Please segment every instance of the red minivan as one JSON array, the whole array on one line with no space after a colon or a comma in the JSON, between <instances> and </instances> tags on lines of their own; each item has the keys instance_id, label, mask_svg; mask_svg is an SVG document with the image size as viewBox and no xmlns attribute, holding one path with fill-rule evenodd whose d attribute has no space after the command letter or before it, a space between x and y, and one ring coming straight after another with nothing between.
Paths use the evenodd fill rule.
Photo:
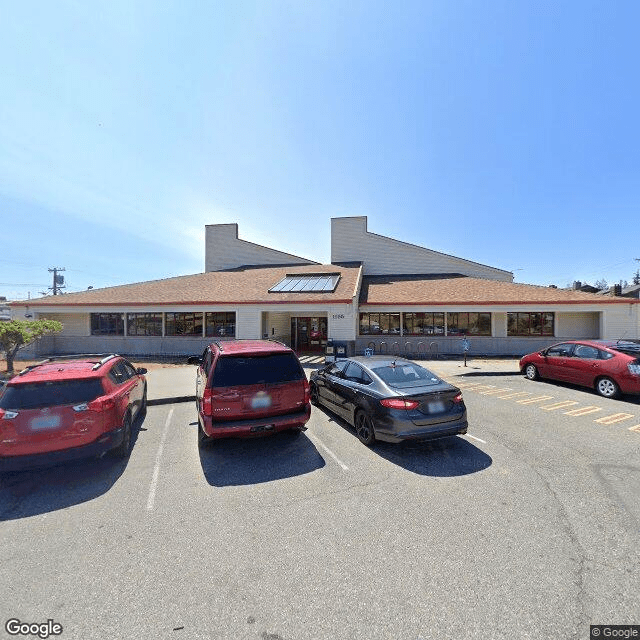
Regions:
<instances>
[{"instance_id":1,"label":"red minivan","mask_svg":"<svg viewBox=\"0 0 640 640\"><path fill-rule=\"evenodd\" d=\"M132 425L137 416L145 413L147 398L146 369L136 368L123 357L114 354L55 356L28 368L7 382L0 391L0 470L11 470L46 465L83 457L98 456L110 451L121 457L128 456L132 443Z\"/></svg>"},{"instance_id":2,"label":"red minivan","mask_svg":"<svg viewBox=\"0 0 640 640\"><path fill-rule=\"evenodd\" d=\"M214 342L207 347L202 355L189 358L190 363L199 365L197 373L196 388L199 428L199 440L201 444L213 439L229 437L251 437L287 430L300 433L309 419L311 411L309 385L301 365L294 351L280 342L265 340L232 340Z\"/></svg>"}]
</instances>

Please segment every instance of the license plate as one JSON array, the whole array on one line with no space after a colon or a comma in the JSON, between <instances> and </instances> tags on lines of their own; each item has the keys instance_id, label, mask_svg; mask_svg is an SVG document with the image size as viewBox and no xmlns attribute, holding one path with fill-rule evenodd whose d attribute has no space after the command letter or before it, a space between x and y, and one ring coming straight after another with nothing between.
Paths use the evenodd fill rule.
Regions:
<instances>
[{"instance_id":1,"label":"license plate","mask_svg":"<svg viewBox=\"0 0 640 640\"><path fill-rule=\"evenodd\" d=\"M61 421L60 416L47 416L33 419L30 424L31 429L36 430L42 430L51 429L59 427Z\"/></svg>"},{"instance_id":2,"label":"license plate","mask_svg":"<svg viewBox=\"0 0 640 640\"><path fill-rule=\"evenodd\" d=\"M270 431L274 429L274 425L260 425L262 426L257 426L251 427L250 431L253 432L257 432Z\"/></svg>"},{"instance_id":3,"label":"license plate","mask_svg":"<svg viewBox=\"0 0 640 640\"><path fill-rule=\"evenodd\" d=\"M435 401L429 403L429 412L432 413L441 413L445 411L445 405L443 401Z\"/></svg>"},{"instance_id":4,"label":"license plate","mask_svg":"<svg viewBox=\"0 0 640 640\"><path fill-rule=\"evenodd\" d=\"M251 401L251 405L252 409L256 410L263 409L267 409L271 406L272 402L271 396L265 392L260 391L254 396Z\"/></svg>"}]
</instances>

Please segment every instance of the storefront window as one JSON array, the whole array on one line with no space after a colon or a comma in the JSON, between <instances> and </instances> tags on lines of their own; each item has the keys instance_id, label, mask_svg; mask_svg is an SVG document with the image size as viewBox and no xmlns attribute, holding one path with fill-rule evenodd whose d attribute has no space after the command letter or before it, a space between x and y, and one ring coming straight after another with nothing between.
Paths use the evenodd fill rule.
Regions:
<instances>
[{"instance_id":1,"label":"storefront window","mask_svg":"<svg viewBox=\"0 0 640 640\"><path fill-rule=\"evenodd\" d=\"M507 313L507 336L554 336L554 313L550 312L517 312L517 313Z\"/></svg>"},{"instance_id":2,"label":"storefront window","mask_svg":"<svg viewBox=\"0 0 640 640\"><path fill-rule=\"evenodd\" d=\"M235 337L236 320L236 316L235 312L208 312L205 314L206 336L219 337Z\"/></svg>"},{"instance_id":3,"label":"storefront window","mask_svg":"<svg viewBox=\"0 0 640 640\"><path fill-rule=\"evenodd\" d=\"M203 328L203 313L185 313L181 312L177 313L166 313L166 336L202 336Z\"/></svg>"},{"instance_id":4,"label":"storefront window","mask_svg":"<svg viewBox=\"0 0 640 640\"><path fill-rule=\"evenodd\" d=\"M129 313L127 316L127 334L130 336L162 336L162 313Z\"/></svg>"},{"instance_id":5,"label":"storefront window","mask_svg":"<svg viewBox=\"0 0 640 640\"><path fill-rule=\"evenodd\" d=\"M478 336L482 335L491 336L491 313L461 312L457 313L447 313L447 335L453 336L458 335L474 335Z\"/></svg>"},{"instance_id":6,"label":"storefront window","mask_svg":"<svg viewBox=\"0 0 640 640\"><path fill-rule=\"evenodd\" d=\"M400 334L400 313L360 313L360 335L375 335Z\"/></svg>"},{"instance_id":7,"label":"storefront window","mask_svg":"<svg viewBox=\"0 0 640 640\"><path fill-rule=\"evenodd\" d=\"M90 313L91 329L91 335L124 335L124 313Z\"/></svg>"},{"instance_id":8,"label":"storefront window","mask_svg":"<svg viewBox=\"0 0 640 640\"><path fill-rule=\"evenodd\" d=\"M418 312L414 313L402 313L403 323L403 335L444 335L444 313L427 313Z\"/></svg>"}]
</instances>

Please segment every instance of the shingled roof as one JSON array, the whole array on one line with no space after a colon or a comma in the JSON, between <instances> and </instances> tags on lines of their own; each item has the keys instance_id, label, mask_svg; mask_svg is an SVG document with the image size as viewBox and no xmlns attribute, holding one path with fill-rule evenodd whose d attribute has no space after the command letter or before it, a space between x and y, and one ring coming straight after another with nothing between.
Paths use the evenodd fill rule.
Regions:
<instances>
[{"instance_id":1,"label":"shingled roof","mask_svg":"<svg viewBox=\"0 0 640 640\"><path fill-rule=\"evenodd\" d=\"M30 307L129 306L224 304L270 304L293 303L351 303L356 292L360 273L360 265L313 265L304 266L246 267L221 271L215 271L131 284L34 299L12 303L17 306L29 305ZM268 291L288 274L319 274L335 273L341 276L334 292L323 293L313 292L306 293L296 292L279 293Z\"/></svg>"},{"instance_id":2,"label":"shingled roof","mask_svg":"<svg viewBox=\"0 0 640 640\"><path fill-rule=\"evenodd\" d=\"M630 298L611 297L571 290L469 277L458 274L442 274L438 275L408 275L364 276L360 296L360 305L445 305L540 304L630 304Z\"/></svg>"}]
</instances>

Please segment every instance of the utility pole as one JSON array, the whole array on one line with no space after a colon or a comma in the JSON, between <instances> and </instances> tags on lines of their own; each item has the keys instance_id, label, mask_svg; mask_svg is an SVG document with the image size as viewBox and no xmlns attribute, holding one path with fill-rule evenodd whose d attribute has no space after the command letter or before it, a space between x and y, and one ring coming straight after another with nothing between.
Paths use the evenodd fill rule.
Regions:
<instances>
[{"instance_id":1,"label":"utility pole","mask_svg":"<svg viewBox=\"0 0 640 640\"><path fill-rule=\"evenodd\" d=\"M58 295L61 289L65 288L64 280L64 276L58 275L58 273L65 270L65 268L54 267L56 268L49 268L48 271L53 274L53 286L48 288L53 292L53 295Z\"/></svg>"}]
</instances>

